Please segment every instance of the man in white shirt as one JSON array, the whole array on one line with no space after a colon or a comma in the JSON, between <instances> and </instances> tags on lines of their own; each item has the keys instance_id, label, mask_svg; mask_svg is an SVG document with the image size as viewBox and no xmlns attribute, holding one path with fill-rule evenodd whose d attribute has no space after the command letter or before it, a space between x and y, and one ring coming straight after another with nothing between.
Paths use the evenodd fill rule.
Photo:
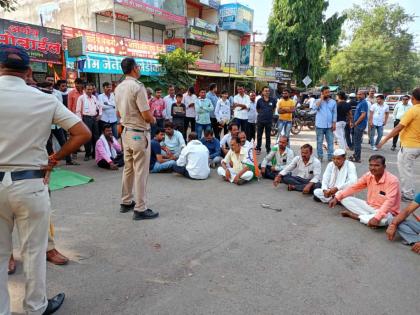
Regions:
<instances>
[{"instance_id":1,"label":"man in white shirt","mask_svg":"<svg viewBox=\"0 0 420 315\"><path fill-rule=\"evenodd\" d=\"M172 104L176 103L176 100L175 89L174 85L169 85L168 88L168 95L164 97L165 105L165 118L172 121L172 116L171 112L172 108Z\"/></svg>"},{"instance_id":2,"label":"man in white shirt","mask_svg":"<svg viewBox=\"0 0 420 315\"><path fill-rule=\"evenodd\" d=\"M280 182L282 182L287 185L289 191L300 191L305 194L309 194L315 189L321 187L320 181L321 175L321 162L317 158L312 155L313 149L310 144L301 145L301 155L294 157L291 163L282 170L275 178L273 184L277 187Z\"/></svg>"},{"instance_id":3,"label":"man in white shirt","mask_svg":"<svg viewBox=\"0 0 420 315\"><path fill-rule=\"evenodd\" d=\"M165 132L165 136L164 140L161 144L163 152L164 150L168 156L172 156L172 155L178 158L181 152L181 151L185 146L185 141L183 137L182 133L177 130L174 129L174 125L171 121L166 121L164 126Z\"/></svg>"},{"instance_id":4,"label":"man in white shirt","mask_svg":"<svg viewBox=\"0 0 420 315\"><path fill-rule=\"evenodd\" d=\"M235 121L243 132L247 130L248 115L248 111L250 107L250 99L248 95L245 92L244 86L239 85L238 88L238 94L234 96L233 104L233 108Z\"/></svg>"},{"instance_id":5,"label":"man in white shirt","mask_svg":"<svg viewBox=\"0 0 420 315\"><path fill-rule=\"evenodd\" d=\"M278 173L283 170L286 166L290 164L294 157L294 154L293 150L287 147L288 143L288 138L285 136L280 136L278 143L278 145L273 147L270 152L263 160L261 164L261 173L264 178L270 179L274 180Z\"/></svg>"},{"instance_id":6,"label":"man in white shirt","mask_svg":"<svg viewBox=\"0 0 420 315\"><path fill-rule=\"evenodd\" d=\"M231 109L230 102L228 99L228 92L225 90L221 92L221 97L218 101L215 108L215 116L219 125L224 130L224 134L225 136L228 132L228 124L230 120L231 116Z\"/></svg>"},{"instance_id":7,"label":"man in white shirt","mask_svg":"<svg viewBox=\"0 0 420 315\"><path fill-rule=\"evenodd\" d=\"M117 124L117 119L115 105L115 97L112 91L112 85L108 82L104 82L102 86L104 92L98 96L98 100L101 102L102 108L102 114L101 118L99 122L99 130L103 130L104 125L110 125L112 129L112 133L114 138L118 139Z\"/></svg>"},{"instance_id":8,"label":"man in white shirt","mask_svg":"<svg viewBox=\"0 0 420 315\"><path fill-rule=\"evenodd\" d=\"M398 103L395 107L393 112L394 124L394 129L400 122L400 121L404 115L412 106L410 102L410 96L408 95L404 95L401 102ZM393 139L393 143L391 148L392 152L396 150L396 147L399 137L398 133Z\"/></svg>"},{"instance_id":9,"label":"man in white shirt","mask_svg":"<svg viewBox=\"0 0 420 315\"><path fill-rule=\"evenodd\" d=\"M197 135L195 132L191 132L188 136L188 142L187 146L183 148L179 157L176 163L177 164L173 166L173 170L177 173L181 174L187 178L200 180L207 179L210 173L210 170L208 162L209 158L209 152L206 146L205 146L197 139Z\"/></svg>"},{"instance_id":10,"label":"man in white shirt","mask_svg":"<svg viewBox=\"0 0 420 315\"><path fill-rule=\"evenodd\" d=\"M239 128L237 124L235 123L230 123L228 127L229 133L225 134L223 138L221 139L220 144L221 149L222 153L222 156L225 156L228 152L231 147L230 148L231 140L232 138L237 137L238 137L239 132Z\"/></svg>"},{"instance_id":11,"label":"man in white shirt","mask_svg":"<svg viewBox=\"0 0 420 315\"><path fill-rule=\"evenodd\" d=\"M335 195L338 192L357 182L358 177L357 176L356 168L353 162L346 160L346 152L342 149L335 149L332 162L330 162L324 172L322 180L322 184L321 188L315 189L314 192L314 200L319 202L328 203Z\"/></svg>"},{"instance_id":12,"label":"man in white shirt","mask_svg":"<svg viewBox=\"0 0 420 315\"><path fill-rule=\"evenodd\" d=\"M255 139L256 128L257 118L257 112L256 107L257 103L256 98L256 94L253 90L249 93L250 101L250 106L248 110L248 117L247 128L246 133L248 142L252 140L250 139Z\"/></svg>"},{"instance_id":13,"label":"man in white shirt","mask_svg":"<svg viewBox=\"0 0 420 315\"><path fill-rule=\"evenodd\" d=\"M247 150L247 153L252 147L252 146L251 142L247 140L247 136L245 132L241 131L238 136L239 137L241 146Z\"/></svg>"},{"instance_id":14,"label":"man in white shirt","mask_svg":"<svg viewBox=\"0 0 420 315\"><path fill-rule=\"evenodd\" d=\"M197 100L197 96L195 94L194 87L190 87L186 93L184 93L182 103L185 104L186 108L186 113L184 129L186 133L187 132L189 127L191 128L191 132L195 130L196 117L195 104Z\"/></svg>"},{"instance_id":15,"label":"man in white shirt","mask_svg":"<svg viewBox=\"0 0 420 315\"><path fill-rule=\"evenodd\" d=\"M389 115L389 106L386 104L384 104L385 97L382 95L378 95L376 99L377 99L377 103L376 103L370 107L369 123L370 129L370 143L372 150L377 151L376 145L379 144L383 135L383 129L387 122ZM378 134L375 142L375 130Z\"/></svg>"}]
</instances>

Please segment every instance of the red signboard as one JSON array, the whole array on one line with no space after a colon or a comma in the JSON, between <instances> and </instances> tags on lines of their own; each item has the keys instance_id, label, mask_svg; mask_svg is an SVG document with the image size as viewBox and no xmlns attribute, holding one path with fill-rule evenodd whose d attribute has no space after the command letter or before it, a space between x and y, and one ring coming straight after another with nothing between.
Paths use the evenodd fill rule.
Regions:
<instances>
[{"instance_id":1,"label":"red signboard","mask_svg":"<svg viewBox=\"0 0 420 315\"><path fill-rule=\"evenodd\" d=\"M9 44L23 47L27 51L31 61L42 62L58 64L62 64L61 55L61 31L54 29L12 21L0 19L0 44Z\"/></svg>"},{"instance_id":2,"label":"red signboard","mask_svg":"<svg viewBox=\"0 0 420 315\"><path fill-rule=\"evenodd\" d=\"M67 49L67 39L78 37L82 36L86 38L86 51L91 52L116 55L127 56L138 58L158 59L158 54L166 52L166 46L163 44L153 43L136 40L123 37L100 33L63 26L62 28L63 38L63 45L64 49Z\"/></svg>"},{"instance_id":3,"label":"red signboard","mask_svg":"<svg viewBox=\"0 0 420 315\"><path fill-rule=\"evenodd\" d=\"M198 69L202 70L215 71L219 72L221 71L221 67L220 64L219 64L208 62L198 60L195 64Z\"/></svg>"},{"instance_id":4,"label":"red signboard","mask_svg":"<svg viewBox=\"0 0 420 315\"><path fill-rule=\"evenodd\" d=\"M185 16L181 15L174 14L173 12L178 12L184 14L183 12L185 8L183 0L167 0L161 1L162 8L157 7L152 5L145 1L139 0L114 0L115 3L123 6L139 10L157 16L161 17L165 19L173 21L183 25L185 25L187 21ZM168 10L163 9L167 3Z\"/></svg>"},{"instance_id":5,"label":"red signboard","mask_svg":"<svg viewBox=\"0 0 420 315\"><path fill-rule=\"evenodd\" d=\"M183 48L184 46L184 39L180 38L174 38L170 39L165 39L164 42L167 45L173 45L178 48Z\"/></svg>"},{"instance_id":6,"label":"red signboard","mask_svg":"<svg viewBox=\"0 0 420 315\"><path fill-rule=\"evenodd\" d=\"M127 15L115 12L115 18L118 20L125 21L127 22L129 18L129 16ZM103 16L111 18L113 18L113 12L111 11L102 11L104 12L99 12L96 14Z\"/></svg>"}]
</instances>

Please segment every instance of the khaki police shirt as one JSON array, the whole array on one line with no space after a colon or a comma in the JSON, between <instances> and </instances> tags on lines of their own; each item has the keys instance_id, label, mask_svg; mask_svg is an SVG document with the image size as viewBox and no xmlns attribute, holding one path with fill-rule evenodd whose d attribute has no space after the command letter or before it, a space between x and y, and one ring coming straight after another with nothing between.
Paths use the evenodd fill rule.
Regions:
<instances>
[{"instance_id":1,"label":"khaki police shirt","mask_svg":"<svg viewBox=\"0 0 420 315\"><path fill-rule=\"evenodd\" d=\"M48 157L46 146L48 140L51 132L51 124L56 124L67 130L79 122L80 120L76 115L71 112L53 95L46 94L32 87L26 85L25 81L17 76L0 76L0 171L13 171L39 169L48 164Z\"/></svg>"},{"instance_id":2,"label":"khaki police shirt","mask_svg":"<svg viewBox=\"0 0 420 315\"><path fill-rule=\"evenodd\" d=\"M150 124L145 121L140 113L151 109L150 108L148 103L146 90L143 84L132 77L126 77L126 79L118 85L114 92L116 105L118 111L121 117L121 124L126 127L144 130L150 130Z\"/></svg>"}]
</instances>

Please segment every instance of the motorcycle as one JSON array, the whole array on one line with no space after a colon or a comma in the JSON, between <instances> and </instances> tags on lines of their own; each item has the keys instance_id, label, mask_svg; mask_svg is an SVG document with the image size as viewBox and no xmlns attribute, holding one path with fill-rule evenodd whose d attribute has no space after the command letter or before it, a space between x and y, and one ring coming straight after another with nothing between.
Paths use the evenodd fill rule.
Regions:
<instances>
[{"instance_id":1,"label":"motorcycle","mask_svg":"<svg viewBox=\"0 0 420 315\"><path fill-rule=\"evenodd\" d=\"M295 135L299 134L302 129L305 125L310 130L314 130L315 128L315 119L316 113L309 110L296 109L295 114L294 112L292 124L291 133Z\"/></svg>"}]
</instances>

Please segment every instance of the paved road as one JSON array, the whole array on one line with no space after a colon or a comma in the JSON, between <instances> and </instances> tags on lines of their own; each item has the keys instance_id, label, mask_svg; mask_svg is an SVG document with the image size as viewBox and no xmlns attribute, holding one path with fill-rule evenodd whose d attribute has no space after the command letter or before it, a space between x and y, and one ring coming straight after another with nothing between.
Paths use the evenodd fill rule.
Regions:
<instances>
[{"instance_id":1,"label":"paved road","mask_svg":"<svg viewBox=\"0 0 420 315\"><path fill-rule=\"evenodd\" d=\"M420 311L419 289L420 277L420 258L399 242L390 242L385 239L384 229L372 230L357 222L339 217L340 208L331 209L295 192L287 192L284 184L275 190L270 181L255 182L239 187L222 182L213 171L208 181L191 181L172 174L152 175L149 182L150 207L161 212L160 219L146 222L133 222L130 214L118 213L121 172L99 170L90 162L72 168L95 178L95 182L84 186L54 192L52 199L57 247L71 258L71 263L64 267L48 265L48 296L64 291L67 295L66 302L58 314L148 314L152 315L247 314L392 314L418 315ZM19 263L17 274L10 278L13 310L20 315L23 290L22 267ZM305 142L314 143L314 132L304 132L293 140L294 151ZM388 159L388 168L396 175L396 153L391 153L389 143L383 151ZM359 176L367 170L367 157L371 152L366 143L362 157L364 164L358 166ZM416 163L416 187L420 189L419 161ZM282 212L261 208L262 203L281 208ZM19 258L17 245L14 252Z\"/></svg>"}]
</instances>

